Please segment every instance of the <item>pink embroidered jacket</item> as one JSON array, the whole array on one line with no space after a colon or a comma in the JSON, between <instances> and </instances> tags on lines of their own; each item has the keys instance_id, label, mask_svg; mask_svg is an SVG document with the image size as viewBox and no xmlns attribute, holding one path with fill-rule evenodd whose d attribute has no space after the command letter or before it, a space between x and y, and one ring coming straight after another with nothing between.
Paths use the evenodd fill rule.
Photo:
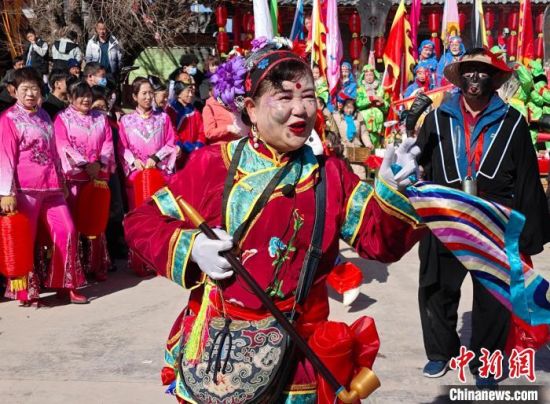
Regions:
<instances>
[{"instance_id":1,"label":"pink embroidered jacket","mask_svg":"<svg viewBox=\"0 0 550 404\"><path fill-rule=\"evenodd\" d=\"M87 114L82 114L73 107L69 107L57 115L54 124L56 143L62 166L63 172L68 179L75 181L88 181L89 177L84 168L87 163L100 162L102 167L99 178L108 179L115 167L114 150L111 127L105 115L98 111L92 110Z\"/></svg>"},{"instance_id":2,"label":"pink embroidered jacket","mask_svg":"<svg viewBox=\"0 0 550 404\"><path fill-rule=\"evenodd\" d=\"M120 139L118 145L118 151L126 176L130 176L135 170L134 161L138 159L145 163L149 157L154 155L160 161L156 166L167 174L173 173L177 153L177 149L175 145L175 133L170 119L166 113L159 111L153 112L149 115L144 115L135 110L133 113L123 116L120 121L119 130Z\"/></svg>"},{"instance_id":3,"label":"pink embroidered jacket","mask_svg":"<svg viewBox=\"0 0 550 404\"><path fill-rule=\"evenodd\" d=\"M29 111L17 103L5 111L0 118L1 143L0 152L0 196L14 195L17 191L49 191L62 189L62 183L52 124L48 115L41 107L34 111Z\"/></svg>"}]
</instances>

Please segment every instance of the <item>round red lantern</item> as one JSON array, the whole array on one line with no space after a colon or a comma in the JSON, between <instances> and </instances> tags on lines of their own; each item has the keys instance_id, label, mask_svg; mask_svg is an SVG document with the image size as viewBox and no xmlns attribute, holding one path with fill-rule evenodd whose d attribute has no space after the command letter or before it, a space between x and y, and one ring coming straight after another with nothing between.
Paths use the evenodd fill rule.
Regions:
<instances>
[{"instance_id":1,"label":"round red lantern","mask_svg":"<svg viewBox=\"0 0 550 404\"><path fill-rule=\"evenodd\" d=\"M215 12L216 24L219 28L223 28L224 30L227 22L227 8L222 4L217 7L216 6Z\"/></svg>"},{"instance_id":2,"label":"round red lantern","mask_svg":"<svg viewBox=\"0 0 550 404\"><path fill-rule=\"evenodd\" d=\"M28 219L24 214L18 212L13 214L5 215L0 215L0 273L11 280L10 285L13 292L24 290L27 287L26 278L33 268L33 256L34 246L30 223Z\"/></svg>"},{"instance_id":3,"label":"round red lantern","mask_svg":"<svg viewBox=\"0 0 550 404\"><path fill-rule=\"evenodd\" d=\"M511 11L508 15L508 25L511 31L511 34L517 34L517 30L519 25L519 12L517 11Z\"/></svg>"},{"instance_id":4,"label":"round red lantern","mask_svg":"<svg viewBox=\"0 0 550 404\"><path fill-rule=\"evenodd\" d=\"M490 48L494 45L494 40L492 32L495 26L495 22L496 18L494 10L491 8L486 11L484 15L485 26L488 45L489 49Z\"/></svg>"},{"instance_id":5,"label":"round red lantern","mask_svg":"<svg viewBox=\"0 0 550 404\"><path fill-rule=\"evenodd\" d=\"M84 185L80 190L77 200L76 209L76 228L79 233L91 238L95 238L105 231L109 217L110 205L110 192L109 187L106 181L98 180L92 180Z\"/></svg>"},{"instance_id":6,"label":"round red lantern","mask_svg":"<svg viewBox=\"0 0 550 404\"><path fill-rule=\"evenodd\" d=\"M355 10L354 10L349 19L348 26L349 24L349 29L352 34L352 37L356 37L359 36L361 29L361 20L359 15L357 11Z\"/></svg>"},{"instance_id":7,"label":"round red lantern","mask_svg":"<svg viewBox=\"0 0 550 404\"><path fill-rule=\"evenodd\" d=\"M359 37L353 37L350 41L349 48L349 52L354 64L356 65L359 64L359 60L361 53L363 44L362 43Z\"/></svg>"},{"instance_id":8,"label":"round red lantern","mask_svg":"<svg viewBox=\"0 0 550 404\"><path fill-rule=\"evenodd\" d=\"M383 56L385 45L385 38L383 37L378 37L375 39L374 46L374 50L377 63L382 63L383 61Z\"/></svg>"},{"instance_id":9,"label":"round red lantern","mask_svg":"<svg viewBox=\"0 0 550 404\"><path fill-rule=\"evenodd\" d=\"M515 61L516 59L518 40L517 36L517 32L519 24L519 11L511 11L508 15L508 20L510 31L510 35L508 39L507 52L511 61Z\"/></svg>"},{"instance_id":10,"label":"round red lantern","mask_svg":"<svg viewBox=\"0 0 550 404\"><path fill-rule=\"evenodd\" d=\"M150 168L139 171L133 181L135 206L137 207L142 205L146 199L150 198L151 196L166 184L164 177L161 171L155 168Z\"/></svg>"}]
</instances>

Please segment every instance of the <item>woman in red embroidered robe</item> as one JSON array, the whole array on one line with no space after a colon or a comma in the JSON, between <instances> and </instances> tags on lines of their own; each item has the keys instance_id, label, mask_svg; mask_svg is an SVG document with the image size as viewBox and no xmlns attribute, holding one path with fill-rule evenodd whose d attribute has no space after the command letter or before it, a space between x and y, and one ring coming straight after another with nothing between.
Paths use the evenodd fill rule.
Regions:
<instances>
[{"instance_id":1,"label":"woman in red embroidered robe","mask_svg":"<svg viewBox=\"0 0 550 404\"><path fill-rule=\"evenodd\" d=\"M289 51L273 50L253 55L246 74L243 120L251 124L253 136L247 139L206 147L192 154L183 170L173 176L168 186L157 193L151 202L131 212L124 221L129 246L161 274L192 291L189 304L172 328L165 355L166 366L163 370L163 383L171 385L180 402L190 398L179 376L175 376L176 361L180 348L182 317L199 313L200 306L205 304L217 311L222 306L226 315L239 319L256 319L270 316L259 300L239 277L233 276L227 261L217 254L232 247L231 236L248 215L256 200L281 167L293 164L238 243L240 260L264 290L270 293L279 307L292 307L304 258L311 241L316 208L314 187L319 177L319 164L311 149L304 145L314 125L316 113L315 91L311 71L307 63ZM306 339L317 325L327 319L329 311L325 280L338 255L340 238L353 246L362 257L387 262L396 261L412 247L424 232L412 207L396 189L411 172L414 159L410 153L404 153L400 161L409 167L395 177L389 170L380 170L384 178L379 178L374 187L362 182L337 158L326 158L326 208L321 261L316 273L312 289L299 311L298 329ZM314 402L317 398L317 378L311 364L300 356L289 374L288 386L278 402L296 400L299 393L301 402ZM222 241L208 240L182 215L175 198L180 196L196 208L211 226L225 228L216 230ZM227 208L222 219L222 197L229 166L240 143L245 141L227 201ZM214 288L208 279L219 280ZM218 295L220 290L223 295L223 306Z\"/></svg>"}]
</instances>

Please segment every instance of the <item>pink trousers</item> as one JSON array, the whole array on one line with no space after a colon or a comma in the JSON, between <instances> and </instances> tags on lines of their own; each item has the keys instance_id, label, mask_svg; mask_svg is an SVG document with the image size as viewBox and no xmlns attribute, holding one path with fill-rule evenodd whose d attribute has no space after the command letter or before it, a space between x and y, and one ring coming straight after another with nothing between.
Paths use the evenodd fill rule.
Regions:
<instances>
[{"instance_id":1,"label":"pink trousers","mask_svg":"<svg viewBox=\"0 0 550 404\"><path fill-rule=\"evenodd\" d=\"M101 235L93 239L89 239L82 236L79 237L78 250L80 259L85 273L100 277L104 280L106 276L111 263L107 249L105 233L102 233ZM69 192L68 203L74 219L76 222L76 208L78 196L81 188L87 182L79 182L72 181L68 182Z\"/></svg>"},{"instance_id":2,"label":"pink trousers","mask_svg":"<svg viewBox=\"0 0 550 404\"><path fill-rule=\"evenodd\" d=\"M39 227L48 234L53 247L50 264L43 274L39 274L35 265L35 270L29 274L27 290L19 292L15 294L10 292L9 283L6 293L7 297L23 300L39 298L41 286L56 289L64 288L69 289L77 288L85 284L85 278L77 256L77 236L71 215L62 192L36 191L34 192L21 192L17 194L17 209L29 219L33 238L36 245L37 231Z\"/></svg>"}]
</instances>

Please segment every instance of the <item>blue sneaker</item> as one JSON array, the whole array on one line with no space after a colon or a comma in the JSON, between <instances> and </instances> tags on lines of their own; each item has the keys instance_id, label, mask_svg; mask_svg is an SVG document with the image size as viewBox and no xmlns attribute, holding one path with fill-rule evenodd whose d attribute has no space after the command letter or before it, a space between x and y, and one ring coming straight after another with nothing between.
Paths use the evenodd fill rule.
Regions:
<instances>
[{"instance_id":1,"label":"blue sneaker","mask_svg":"<svg viewBox=\"0 0 550 404\"><path fill-rule=\"evenodd\" d=\"M443 360L434 361L430 360L425 366L423 370L423 376L430 378L438 378L443 376L447 372L448 368L448 361L441 361Z\"/></svg>"}]
</instances>

